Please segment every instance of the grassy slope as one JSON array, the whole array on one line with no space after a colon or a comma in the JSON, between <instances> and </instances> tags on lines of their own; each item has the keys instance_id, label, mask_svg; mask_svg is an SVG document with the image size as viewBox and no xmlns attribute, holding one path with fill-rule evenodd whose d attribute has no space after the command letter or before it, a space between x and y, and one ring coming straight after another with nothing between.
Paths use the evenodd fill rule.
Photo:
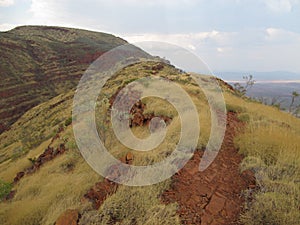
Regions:
<instances>
[{"instance_id":1,"label":"grassy slope","mask_svg":"<svg viewBox=\"0 0 300 225\"><path fill-rule=\"evenodd\" d=\"M57 145L61 142L66 142L69 151L41 168L37 173L25 177L13 188L17 190L15 198L10 203L1 203L0 220L2 224L17 224L21 221L25 224L37 224L39 220L44 224L52 224L63 211L69 208L80 208L87 219L87 225L93 220L92 211L86 209L86 204L82 204L80 200L89 187L101 179L84 161L79 154L73 138L71 125L60 136L61 138L51 145ZM15 172L21 171L30 164L28 159L38 153L45 147L48 140L54 133L71 115L71 100L72 92L66 95L61 95L30 110L15 123L10 130L3 133L0 137L2 141L2 157L4 161L0 166L0 178L8 182L12 181ZM106 206L100 207L100 213L105 221L109 220L111 216L118 216L127 220L127 225L135 219L141 224L178 224L175 205L166 206L160 203L159 196L169 185L170 181L168 180L157 185L140 188L121 187L113 196L105 201ZM200 95L193 85L189 85L185 80L186 76L179 79L178 71L172 67L165 67L161 74L175 80L190 92L196 104L203 112L200 118L205 127L209 129L209 124L205 118L209 117L209 112L203 100L197 99ZM174 136L177 131L179 121L174 117L170 127L170 135L168 140L154 152L147 155L137 154L134 161L139 164L147 164L160 160L172 149ZM141 65L137 65L121 72L117 78L125 83L135 78L151 74L152 69L146 69ZM158 108L150 99L146 100L148 112L154 111L160 115L169 115L169 110L164 110L164 103ZM124 146L120 152L120 144L114 139L111 144L112 148L111 152L118 157L124 156L128 150ZM15 149L23 149L27 147L24 137L39 146L30 150L15 154ZM120 86L116 80L108 83L104 92L112 94ZM142 136L147 133L147 128L136 128L133 132ZM202 129L203 135L199 146L203 144L208 137L208 129ZM65 164L72 164L74 168L73 172L64 172ZM44 127L44 138L40 139L37 135ZM63 102L55 107L49 107L58 102ZM32 130L26 135L22 134L27 130ZM107 210L114 208L113 214ZM33 207L23 207L29 204ZM121 207L114 207L117 203ZM154 213L155 217L148 217Z\"/></svg>"},{"instance_id":2,"label":"grassy slope","mask_svg":"<svg viewBox=\"0 0 300 225\"><path fill-rule=\"evenodd\" d=\"M82 220L83 224L99 223L104 224L113 218L117 218L124 224L131 224L134 220L139 224L178 224L179 220L175 214L177 205L162 205L159 200L159 195L170 185L170 180L152 186L132 188L121 186L118 191L106 200L98 212L91 210L88 203L81 201L83 194L95 183L102 179L86 163L79 154L74 141L71 126L68 126L52 146L64 142L70 151L43 166L38 172L24 178L13 188L17 190L15 198L10 202L0 203L0 224L7 224L31 224L52 224L63 211L69 208L79 208L83 216ZM246 130L236 138L236 144L246 157L241 168L253 168L256 172L260 188L254 197L255 201L241 218L247 224L296 224L299 215L299 177L300 121L276 109L238 97L224 85L226 102L230 110L238 112L240 119L246 121ZM54 133L71 115L72 91L66 95L61 95L30 110L15 123L10 130L0 135L2 160L0 167L0 178L10 183L15 173L24 169L30 164L28 158L39 154L45 147ZM174 116L168 128L167 140L153 152L135 154L135 163L145 165L162 159L171 151L176 139L176 131L180 126L176 112L163 102L159 104L151 99L145 99L148 112L154 112L159 115ZM209 110L200 90L190 83L185 75L178 76L179 72L171 67L166 67L156 75L167 77L181 85L192 97L199 112L201 127L201 136L198 147L205 145L209 136ZM146 76L151 76L151 65L139 64L125 69L113 80L108 83L104 92L111 96L119 86L139 77ZM117 157L123 157L129 150L118 143L108 127L103 135L108 135L107 144L113 154ZM99 101L99 116L97 120L99 129L105 125L100 119L104 117L103 110L108 107L100 102L106 102L102 97ZM147 128L134 128L133 132L141 136L147 136ZM68 164L73 165L73 171L65 170ZM28 147L27 139L37 147ZM57 101L62 103L53 107ZM38 134L43 133L42 138Z\"/></svg>"},{"instance_id":3,"label":"grassy slope","mask_svg":"<svg viewBox=\"0 0 300 225\"><path fill-rule=\"evenodd\" d=\"M282 112L275 108L267 107L257 103L245 101L235 97L230 97L237 104L243 107L244 115L240 116L248 119L247 127L244 133L239 135L236 141L236 145L240 150L240 152L246 156L242 164L242 169L251 169L255 171L258 184L259 190L254 196L254 203L246 206L250 209L242 215L242 221L246 224L298 224L300 220L300 120L286 113Z\"/></svg>"},{"instance_id":4,"label":"grassy slope","mask_svg":"<svg viewBox=\"0 0 300 225\"><path fill-rule=\"evenodd\" d=\"M105 52L115 47L126 43L125 41L112 35L75 29L55 27L33 26L18 27L8 32L0 32L0 75L1 79L0 90L0 133L18 119L24 113L29 109L62 93L65 93L76 86L82 74L87 68L92 61Z\"/></svg>"}]
</instances>

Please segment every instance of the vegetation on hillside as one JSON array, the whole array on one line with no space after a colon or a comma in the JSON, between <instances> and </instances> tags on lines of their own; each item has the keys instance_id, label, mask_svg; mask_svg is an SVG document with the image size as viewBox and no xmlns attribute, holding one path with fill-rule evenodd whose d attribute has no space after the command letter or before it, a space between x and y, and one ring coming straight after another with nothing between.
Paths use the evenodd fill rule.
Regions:
<instances>
[{"instance_id":1,"label":"vegetation on hillside","mask_svg":"<svg viewBox=\"0 0 300 225\"><path fill-rule=\"evenodd\" d=\"M239 116L247 115L247 125L245 131L237 136L235 142L241 153L246 156L241 166L241 170L250 169L255 172L257 181L257 191L249 193L245 193L252 201L246 203L246 212L241 216L241 220L245 225L272 224L297 224L300 220L300 214L299 210L300 204L300 150L300 121L291 115L276 108L272 107L268 107L248 99L244 100L240 98L226 95L227 102L230 98L238 106L243 108L243 113Z\"/></svg>"},{"instance_id":2,"label":"vegetation on hillside","mask_svg":"<svg viewBox=\"0 0 300 225\"><path fill-rule=\"evenodd\" d=\"M2 163L0 167L0 177L8 182L12 181L16 173L28 167L31 163L27 158L33 158L41 154L50 141L51 137L60 126L65 126L64 130L56 141L49 146L56 146L64 142L68 149L67 153L46 164L33 174L24 177L12 188L17 191L15 197L8 202L1 203L0 218L1 224L23 224L52 224L62 212L70 208L79 208L86 224L90 224L95 220L99 219L99 215L106 221L113 218L117 218L125 223L130 224L134 221L147 224L179 224L176 212L176 205L165 205L159 201L159 197L164 190L169 187L170 179L157 185L140 188L120 187L115 194L107 199L97 213L93 210L88 202L82 203L80 200L92 185L102 179L88 165L79 154L72 132L70 121L73 92L56 97L30 110L15 123L10 130L0 135L0 139L3 140ZM148 153L135 153L134 164L139 165L147 165L164 159L174 148L180 125L179 117L169 103L163 101L159 103L150 98L143 100L147 107L146 113L153 113L157 115L168 115L173 118L168 130L167 139L156 149ZM152 68L157 63L142 63L124 69L114 78L108 81L99 98L96 121L98 125L99 132L110 123L102 124L109 105L105 104L120 86L140 77L153 76ZM199 148L205 145L209 136L209 109L203 95L198 87L189 82L189 76L166 64L161 71L157 71L155 75L164 77L176 82L188 91L201 113L199 113L202 130L201 138L199 142ZM107 139L106 143L114 157L120 158L127 154L129 150L122 146L112 134L111 127L106 127L103 134ZM134 127L133 131L137 136L144 137L149 134L148 127ZM33 132L27 132L26 139L35 144L30 147L23 141L16 142L24 137L23 132L30 130ZM15 148L28 149L21 154L14 155ZM37 138L36 133L45 132L43 138ZM64 170L68 164L72 164L72 171ZM116 204L121 204L122 207L116 208ZM25 205L31 205L31 207L22 208ZM153 212L157 216L150 216ZM96 213L97 217L91 216ZM53 128L43 130L45 128Z\"/></svg>"},{"instance_id":3,"label":"vegetation on hillside","mask_svg":"<svg viewBox=\"0 0 300 225\"><path fill-rule=\"evenodd\" d=\"M253 75L248 75L250 76L243 76L244 84L242 84L238 82L233 84L234 87L237 93L241 96L245 96L248 90L254 85L256 81L253 79Z\"/></svg>"},{"instance_id":4,"label":"vegetation on hillside","mask_svg":"<svg viewBox=\"0 0 300 225\"><path fill-rule=\"evenodd\" d=\"M180 219L176 213L177 203L165 205L160 200L161 194L171 186L171 178L158 184L145 187L133 187L119 186L115 193L108 197L99 209L95 209L83 196L95 183L103 180L84 160L77 148L72 129L71 109L74 91L66 89L55 89L56 94L63 93L51 99L40 99L40 104L30 109L13 124L10 129L0 134L0 224L53 224L62 213L68 209L79 209L81 215L80 224L108 224L113 222L117 224L180 224ZM273 224L297 224L300 220L300 122L297 118L274 107L267 106L247 98L220 80L228 111L236 113L238 117L246 126L237 136L234 143L244 157L240 171L250 169L256 174L257 189L240 193L246 197L245 209L239 220L245 225ZM96 119L98 132L111 154L118 158L122 158L132 151L122 145L115 136L109 121L110 100L120 88L141 77L160 76L178 84L190 95L199 113L201 132L197 148L201 149L206 146L210 133L210 110L205 96L189 75L170 65L156 62L143 62L126 67L108 81L99 96L96 109ZM141 100L146 106L144 113L171 118L166 138L162 144L151 152L134 152L133 165L148 165L162 160L172 152L179 138L180 120L176 110L168 102L149 97ZM62 48L56 41L68 43L78 40L82 43L95 45L101 48L101 40L97 40L99 34L82 31L66 30L51 28L59 31L53 36L52 31L43 36L47 28L28 28L31 32L25 32L23 27L4 34L2 38L23 35L29 40L36 38L50 48ZM17 173L31 166L33 162L48 147L56 147L63 144L68 148L65 153L44 164L34 173L25 176L11 186ZM150 134L147 126L132 127L132 132L139 137L146 137ZM3 199L12 190L16 191L15 196L7 201ZM57 67L57 74L61 67L53 63L50 75ZM70 74L81 69L72 64L74 71L70 69ZM33 71L28 76L31 81L36 82L31 76L37 72ZM81 32L87 37L78 37L76 32ZM203 80L215 79L207 76L202 76ZM115 40L111 35L105 37ZM27 57L20 55L23 61ZM59 60L65 58L60 55ZM4 65L6 69L11 67ZM40 92L35 96L41 96Z\"/></svg>"}]
</instances>

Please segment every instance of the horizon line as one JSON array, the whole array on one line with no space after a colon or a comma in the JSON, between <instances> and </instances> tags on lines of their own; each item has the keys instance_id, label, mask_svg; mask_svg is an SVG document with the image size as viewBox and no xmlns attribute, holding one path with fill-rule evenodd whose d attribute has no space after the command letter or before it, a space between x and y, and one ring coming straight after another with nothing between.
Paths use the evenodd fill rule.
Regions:
<instances>
[{"instance_id":1,"label":"horizon line","mask_svg":"<svg viewBox=\"0 0 300 225\"><path fill-rule=\"evenodd\" d=\"M292 83L300 83L300 80L256 80L255 83L271 83L278 84L282 83L280 84L285 83L285 84ZM230 83L236 83L243 82L243 80L224 80L225 82Z\"/></svg>"}]
</instances>

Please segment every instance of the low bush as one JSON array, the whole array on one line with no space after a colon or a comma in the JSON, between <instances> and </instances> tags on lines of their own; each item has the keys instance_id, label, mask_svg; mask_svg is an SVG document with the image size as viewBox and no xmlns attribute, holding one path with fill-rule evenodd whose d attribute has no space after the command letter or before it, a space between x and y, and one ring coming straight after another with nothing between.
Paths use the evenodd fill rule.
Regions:
<instances>
[{"instance_id":1,"label":"low bush","mask_svg":"<svg viewBox=\"0 0 300 225\"><path fill-rule=\"evenodd\" d=\"M238 113L242 113L245 112L245 108L242 107L237 105L227 104L226 103L226 108L228 112Z\"/></svg>"},{"instance_id":2,"label":"low bush","mask_svg":"<svg viewBox=\"0 0 300 225\"><path fill-rule=\"evenodd\" d=\"M12 188L12 184L6 182L0 179L0 201L2 201L10 192Z\"/></svg>"},{"instance_id":3,"label":"low bush","mask_svg":"<svg viewBox=\"0 0 300 225\"><path fill-rule=\"evenodd\" d=\"M69 126L72 122L72 117L70 117L65 121L65 125L66 127Z\"/></svg>"}]
</instances>

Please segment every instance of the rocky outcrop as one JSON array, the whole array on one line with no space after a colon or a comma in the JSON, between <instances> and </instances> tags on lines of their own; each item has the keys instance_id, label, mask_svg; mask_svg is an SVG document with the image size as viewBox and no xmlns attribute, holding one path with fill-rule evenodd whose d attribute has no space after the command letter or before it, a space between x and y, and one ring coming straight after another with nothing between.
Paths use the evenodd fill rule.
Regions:
<instances>
[{"instance_id":1,"label":"rocky outcrop","mask_svg":"<svg viewBox=\"0 0 300 225\"><path fill-rule=\"evenodd\" d=\"M132 116L129 123L131 128L132 127L148 125L153 118L156 117L154 114L144 114L144 112L146 105L140 101L136 102L138 103L135 103L130 112ZM165 116L157 116L160 118L165 121L166 124L170 124L172 119L172 118Z\"/></svg>"},{"instance_id":2,"label":"rocky outcrop","mask_svg":"<svg viewBox=\"0 0 300 225\"><path fill-rule=\"evenodd\" d=\"M59 147L55 149L49 146L48 147L36 160L32 159L32 161L33 165L25 170L18 173L14 179L14 183L16 183L23 177L28 174L31 174L35 172L44 164L49 161L50 161L59 155L63 154L66 150L66 148L64 144L60 144L60 146Z\"/></svg>"},{"instance_id":3,"label":"rocky outcrop","mask_svg":"<svg viewBox=\"0 0 300 225\"><path fill-rule=\"evenodd\" d=\"M118 177L119 175L119 167L118 165L114 165L109 168L109 177L105 178L104 179L104 180L95 184L84 196L84 198L88 200L92 203L93 207L93 208L97 210L101 206L105 199L117 191L118 185L117 183L110 181L113 179ZM125 156L120 159L121 163L132 164L134 159L134 155L130 152L128 152Z\"/></svg>"},{"instance_id":4,"label":"rocky outcrop","mask_svg":"<svg viewBox=\"0 0 300 225\"><path fill-rule=\"evenodd\" d=\"M64 131L64 128L60 126L57 132L51 140L51 141L47 148L37 159L28 159L32 162L32 166L28 168L23 171L17 173L14 179L14 184L16 183L27 174L31 174L37 171L41 166L47 162L52 160L56 157L62 154L67 150L64 143L62 143L56 148L51 147L51 144L60 137L60 133Z\"/></svg>"},{"instance_id":5,"label":"rocky outcrop","mask_svg":"<svg viewBox=\"0 0 300 225\"><path fill-rule=\"evenodd\" d=\"M117 186L117 184L106 179L104 179L104 181L96 183L83 197L91 202L94 209L99 209L99 208L106 198L116 192L118 184Z\"/></svg>"}]
</instances>

